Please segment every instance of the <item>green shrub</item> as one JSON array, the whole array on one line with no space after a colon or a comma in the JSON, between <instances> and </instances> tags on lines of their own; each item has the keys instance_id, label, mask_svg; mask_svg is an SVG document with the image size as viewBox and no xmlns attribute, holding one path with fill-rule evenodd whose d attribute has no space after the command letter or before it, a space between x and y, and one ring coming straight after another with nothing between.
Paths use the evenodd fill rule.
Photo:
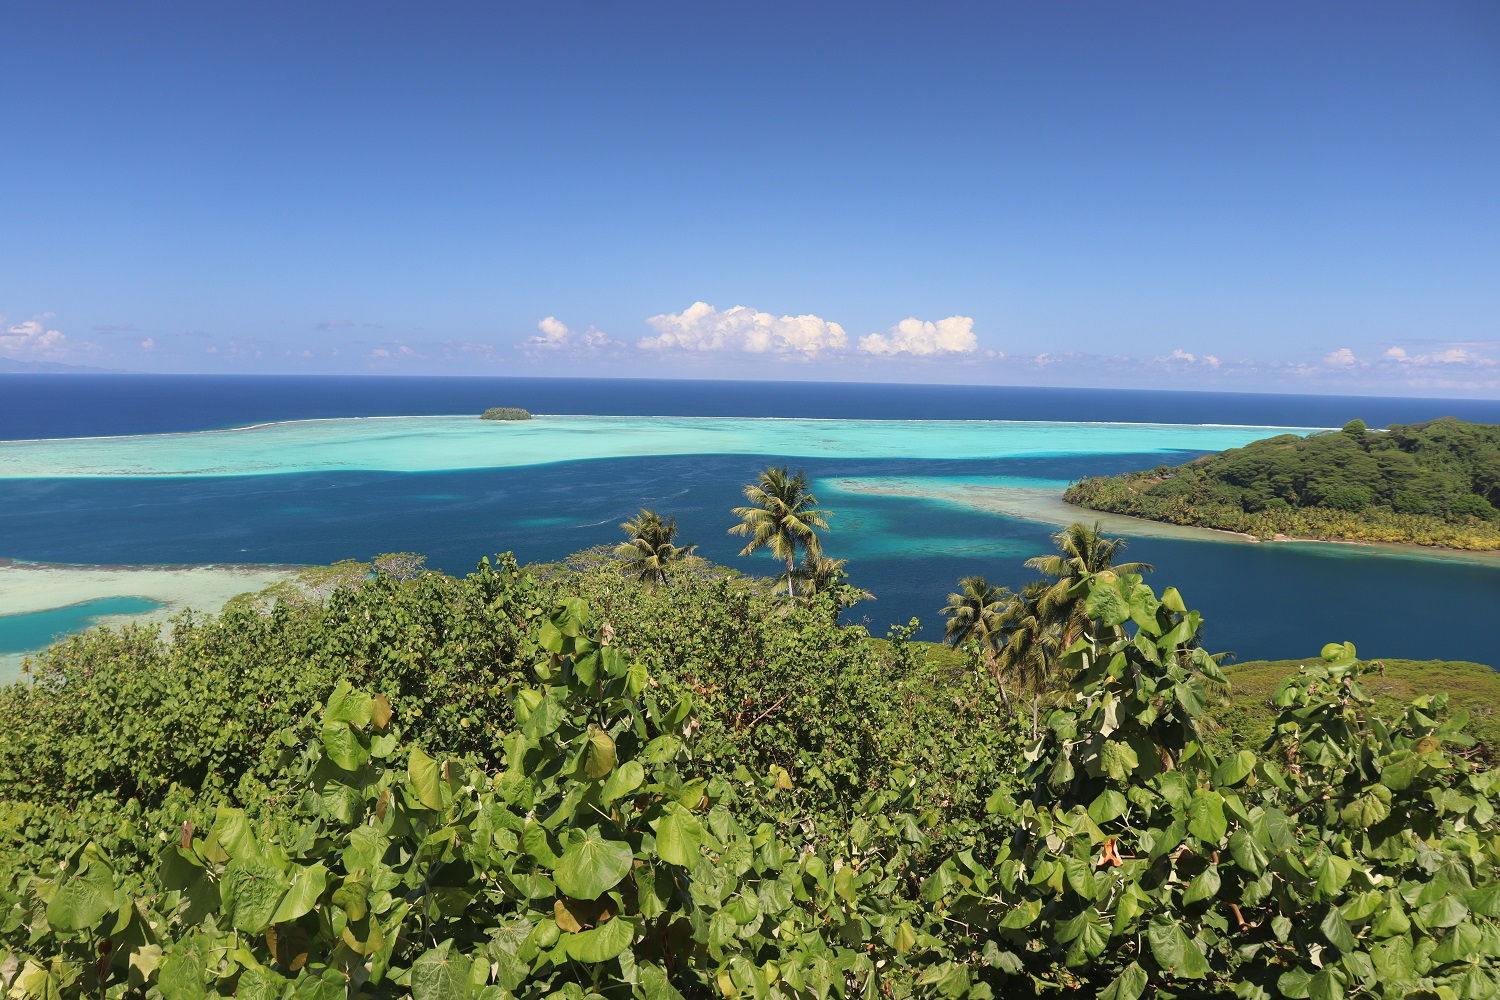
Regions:
<instances>
[{"instance_id":1,"label":"green shrub","mask_svg":"<svg viewBox=\"0 0 1500 1000\"><path fill-rule=\"evenodd\" d=\"M92 842L72 842L58 867L31 850L0 885L0 935L13 1000L80 1000L84 997L479 1000L563 998L1094 997L1490 998L1500 989L1500 828L1494 809L1497 775L1466 758L1471 742L1440 698L1421 697L1392 719L1373 713L1365 666L1345 643L1276 686L1277 719L1263 746L1216 753L1199 726L1224 675L1196 639L1201 620L1170 588L1158 598L1136 575L1107 572L1083 580L1088 627L1065 657L1071 691L1033 748L955 816L922 806L927 774L893 764L865 777L863 794L833 815L798 804L802 776L775 762L730 761L720 692L683 690L625 651L616 628L574 596L522 617L496 670L501 688L464 697L491 737L459 755L411 737L429 724L397 700L337 681L324 702L269 739L264 793L245 807L162 798L158 815L139 817L141 863ZM903 629L877 649L897 677L931 667ZM536 597L525 581L498 574L501 588ZM866 712L815 700L797 711ZM963 706L973 729L987 708Z\"/></svg>"}]
</instances>

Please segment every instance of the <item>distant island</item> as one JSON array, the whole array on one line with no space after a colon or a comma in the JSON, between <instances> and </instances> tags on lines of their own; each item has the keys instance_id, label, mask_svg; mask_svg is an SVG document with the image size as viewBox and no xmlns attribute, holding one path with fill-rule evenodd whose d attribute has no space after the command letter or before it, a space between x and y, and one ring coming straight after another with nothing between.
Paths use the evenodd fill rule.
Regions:
<instances>
[{"instance_id":1,"label":"distant island","mask_svg":"<svg viewBox=\"0 0 1500 1000\"><path fill-rule=\"evenodd\" d=\"M1358 419L1338 430L1304 436L1283 434L1172 467L1082 479L1069 487L1063 499L1083 507L1158 521L1238 532L1264 539L1300 539L1415 544L1473 550L1500 550L1500 425L1475 424L1448 417L1372 432Z\"/></svg>"},{"instance_id":2,"label":"distant island","mask_svg":"<svg viewBox=\"0 0 1500 1000\"><path fill-rule=\"evenodd\" d=\"M533 415L528 411L522 408L512 407L493 407L484 411L481 415L481 420L516 421L533 419Z\"/></svg>"},{"instance_id":3,"label":"distant island","mask_svg":"<svg viewBox=\"0 0 1500 1000\"><path fill-rule=\"evenodd\" d=\"M115 369L111 369L46 361L26 361L0 356L0 374L135 374Z\"/></svg>"}]
</instances>

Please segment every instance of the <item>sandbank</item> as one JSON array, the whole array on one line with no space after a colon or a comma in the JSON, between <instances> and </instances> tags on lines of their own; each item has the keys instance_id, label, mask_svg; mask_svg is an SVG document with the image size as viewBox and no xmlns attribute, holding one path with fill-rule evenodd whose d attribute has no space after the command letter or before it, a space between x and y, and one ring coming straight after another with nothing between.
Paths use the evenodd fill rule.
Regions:
<instances>
[{"instance_id":1,"label":"sandbank","mask_svg":"<svg viewBox=\"0 0 1500 1000\"><path fill-rule=\"evenodd\" d=\"M67 607L103 598L133 595L161 603L162 607L140 614L102 616L97 623L103 625L165 621L186 608L215 613L230 599L242 593L257 591L292 577L299 570L294 567L227 565L145 566L85 566L39 563L0 559L0 615L21 614ZM25 654L0 654L0 681L14 679Z\"/></svg>"}]
</instances>

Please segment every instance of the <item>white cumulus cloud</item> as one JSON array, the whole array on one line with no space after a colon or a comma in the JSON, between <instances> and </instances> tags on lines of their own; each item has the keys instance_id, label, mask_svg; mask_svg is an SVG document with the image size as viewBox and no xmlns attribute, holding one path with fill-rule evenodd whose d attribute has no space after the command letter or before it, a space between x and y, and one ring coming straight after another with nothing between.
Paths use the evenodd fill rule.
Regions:
<instances>
[{"instance_id":1,"label":"white cumulus cloud","mask_svg":"<svg viewBox=\"0 0 1500 1000\"><path fill-rule=\"evenodd\" d=\"M609 347L622 346L603 332L592 326L581 332L574 330L554 316L546 316L537 323L539 333L517 345L529 354L571 348L590 353Z\"/></svg>"},{"instance_id":2,"label":"white cumulus cloud","mask_svg":"<svg viewBox=\"0 0 1500 1000\"><path fill-rule=\"evenodd\" d=\"M1360 363L1358 358L1349 347L1341 347L1323 356L1323 363L1329 366L1347 368L1355 366Z\"/></svg>"},{"instance_id":3,"label":"white cumulus cloud","mask_svg":"<svg viewBox=\"0 0 1500 1000\"><path fill-rule=\"evenodd\" d=\"M372 349L367 356L370 360L376 361L407 360L417 360L426 359L426 355L405 344L394 342Z\"/></svg>"},{"instance_id":4,"label":"white cumulus cloud","mask_svg":"<svg viewBox=\"0 0 1500 1000\"><path fill-rule=\"evenodd\" d=\"M31 319L6 326L0 326L0 351L19 355L50 356L61 354L64 349L65 335L57 329L50 328L46 321L52 318L52 313L43 313Z\"/></svg>"},{"instance_id":5,"label":"white cumulus cloud","mask_svg":"<svg viewBox=\"0 0 1500 1000\"><path fill-rule=\"evenodd\" d=\"M900 354L927 356L942 354L968 354L978 350L978 342L973 330L974 320L970 317L956 315L936 321L925 321L912 317L902 320L884 334L876 333L863 336L859 341L859 350L865 353L886 356Z\"/></svg>"},{"instance_id":6,"label":"white cumulus cloud","mask_svg":"<svg viewBox=\"0 0 1500 1000\"><path fill-rule=\"evenodd\" d=\"M1210 368L1219 368L1222 362L1217 356L1210 354L1196 354L1177 347L1168 355L1156 358L1157 362L1170 365L1178 364L1187 365L1201 364Z\"/></svg>"},{"instance_id":7,"label":"white cumulus cloud","mask_svg":"<svg viewBox=\"0 0 1500 1000\"><path fill-rule=\"evenodd\" d=\"M647 321L657 334L637 340L637 346L646 350L703 352L728 351L813 358L825 351L841 350L848 344L848 338L843 326L811 314L779 317L744 306L721 310L700 300L681 312L651 316Z\"/></svg>"}]
</instances>

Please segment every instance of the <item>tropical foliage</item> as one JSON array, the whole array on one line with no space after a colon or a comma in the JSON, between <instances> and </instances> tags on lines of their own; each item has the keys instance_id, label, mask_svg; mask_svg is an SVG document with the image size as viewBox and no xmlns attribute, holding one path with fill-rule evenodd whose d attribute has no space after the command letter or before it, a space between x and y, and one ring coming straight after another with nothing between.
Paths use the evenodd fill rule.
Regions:
<instances>
[{"instance_id":1,"label":"tropical foliage","mask_svg":"<svg viewBox=\"0 0 1500 1000\"><path fill-rule=\"evenodd\" d=\"M946 617L945 638L954 645L976 644L999 688L1007 713L1012 709L1011 691L1023 691L1030 697L1032 737L1038 734L1042 701L1056 685L1063 651L1084 633L1088 621L1083 604L1082 581L1112 567L1118 572L1151 572L1152 566L1137 562L1114 564L1115 557L1125 547L1125 539L1104 537L1099 526L1075 523L1052 535L1058 553L1033 557L1024 563L1045 577L1024 587L1019 593L991 585L981 576L960 579L958 593L951 593L942 612Z\"/></svg>"},{"instance_id":2,"label":"tropical foliage","mask_svg":"<svg viewBox=\"0 0 1500 1000\"><path fill-rule=\"evenodd\" d=\"M741 521L729 529L729 533L748 538L740 554L745 556L764 548L785 564L785 580L788 596L792 596L798 550L813 556L822 556L821 540L817 531L828 530L827 517L829 512L817 508L817 498L810 490L804 472L791 473L786 467L771 467L760 473L756 481L742 487L748 506L735 508L733 512Z\"/></svg>"},{"instance_id":3,"label":"tropical foliage","mask_svg":"<svg viewBox=\"0 0 1500 1000\"><path fill-rule=\"evenodd\" d=\"M457 580L396 558L353 572L332 593L240 602L220 616L180 618L169 642L157 628L94 629L43 654L30 681L0 691L0 977L10 1000L253 998L257 1000L590 998L1087 997L1492 998L1500 989L1500 782L1441 695L1376 709L1370 668L1344 643L1283 676L1268 696L1276 714L1255 744L1212 729L1229 679L1198 640L1202 620L1171 587L1158 595L1095 533L1080 527L1059 535L1062 558L1018 596L970 579L951 598L958 652L912 642L916 621L880 639L835 621L836 594L798 593L696 561L644 583L605 549L531 573L505 557ZM1000 705L998 678L1014 679L1033 695L1030 721Z\"/></svg>"},{"instance_id":4,"label":"tropical foliage","mask_svg":"<svg viewBox=\"0 0 1500 1000\"><path fill-rule=\"evenodd\" d=\"M507 421L529 420L534 417L530 412L522 408L514 407L492 407L485 410L481 415L481 419Z\"/></svg>"},{"instance_id":5,"label":"tropical foliage","mask_svg":"<svg viewBox=\"0 0 1500 1000\"><path fill-rule=\"evenodd\" d=\"M663 518L654 511L642 507L638 515L619 525L628 538L615 548L615 555L626 562L627 569L639 580L649 583L660 583L665 581L672 566L692 555L697 544L675 545L677 530L675 517Z\"/></svg>"},{"instance_id":6,"label":"tropical foliage","mask_svg":"<svg viewBox=\"0 0 1500 1000\"><path fill-rule=\"evenodd\" d=\"M971 576L958 580L959 590L948 595L947 602L941 611L945 618L945 639L955 646L973 644L981 653L990 674L996 681L1008 712L1011 707L1005 676L1000 671L1000 654L1006 643L1006 634L1015 605L1016 597L1008 588L995 586L982 576Z\"/></svg>"},{"instance_id":7,"label":"tropical foliage","mask_svg":"<svg viewBox=\"0 0 1500 1000\"><path fill-rule=\"evenodd\" d=\"M1500 426L1471 424L1450 417L1419 424L1391 426L1386 432L1373 432L1354 420L1341 431L1307 436L1281 435L1172 468L1164 467L1119 476L1086 478L1070 486L1064 499L1086 507L1174 523L1206 526L1269 538L1277 535L1376 542L1403 542L1468 549L1500 549Z\"/></svg>"}]
</instances>

